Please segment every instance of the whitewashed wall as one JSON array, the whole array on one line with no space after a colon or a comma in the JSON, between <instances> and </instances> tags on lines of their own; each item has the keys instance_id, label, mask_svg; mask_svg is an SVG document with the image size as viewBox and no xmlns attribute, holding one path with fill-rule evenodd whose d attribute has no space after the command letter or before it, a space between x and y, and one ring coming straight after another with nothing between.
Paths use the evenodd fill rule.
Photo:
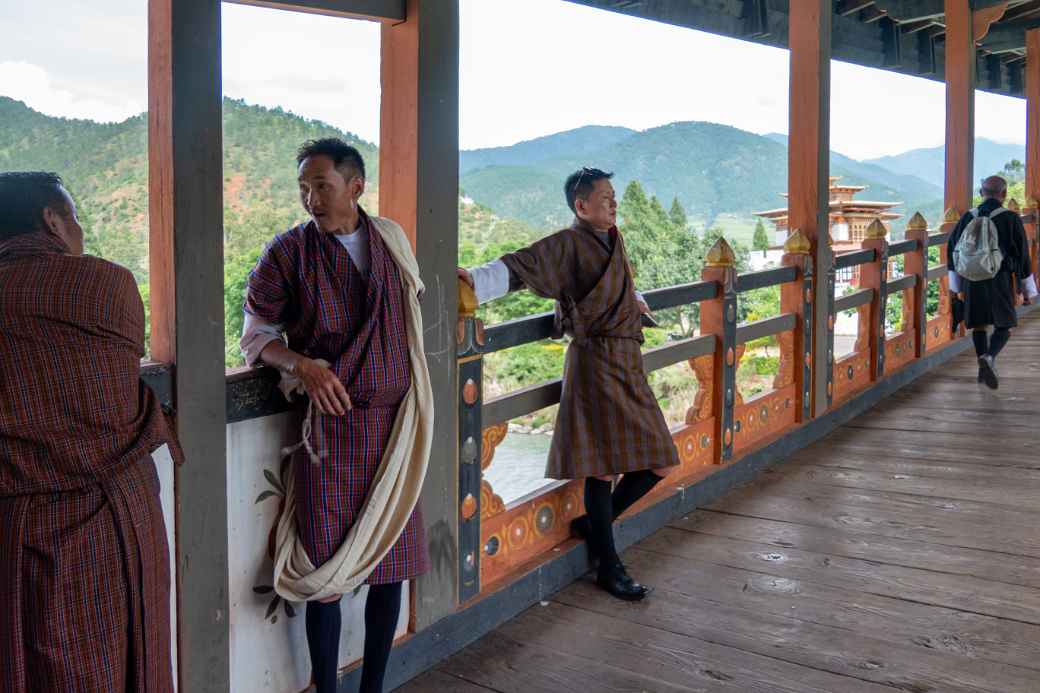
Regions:
<instances>
[{"instance_id":1,"label":"whitewashed wall","mask_svg":"<svg viewBox=\"0 0 1040 693\"><path fill-rule=\"evenodd\" d=\"M231 661L232 692L274 691L278 693L294 693L307 687L310 673L304 626L305 604L291 604L293 617L281 601L268 615L275 593L266 589L272 585L272 562L268 554L268 536L275 524L281 498L280 491L264 473L269 472L272 479L278 480L281 447L299 440L292 414L282 414L232 424L227 427L229 514L229 565ZM358 595L346 595L342 601L344 631L341 639L340 666L344 667L361 658L363 647L363 608L366 587ZM410 608L406 588L397 635L406 633ZM275 493L258 502L260 495L270 491Z\"/></svg>"}]
</instances>

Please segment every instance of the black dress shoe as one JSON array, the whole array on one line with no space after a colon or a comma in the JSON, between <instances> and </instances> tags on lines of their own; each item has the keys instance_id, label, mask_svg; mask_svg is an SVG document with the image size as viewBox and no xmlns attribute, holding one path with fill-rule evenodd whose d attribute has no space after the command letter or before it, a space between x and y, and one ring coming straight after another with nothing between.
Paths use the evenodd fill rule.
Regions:
<instances>
[{"instance_id":1,"label":"black dress shoe","mask_svg":"<svg viewBox=\"0 0 1040 693\"><path fill-rule=\"evenodd\" d=\"M650 593L650 588L634 581L627 573L623 565L619 563L607 569L599 571L597 577L597 585L615 597L625 601L640 601Z\"/></svg>"},{"instance_id":2,"label":"black dress shoe","mask_svg":"<svg viewBox=\"0 0 1040 693\"><path fill-rule=\"evenodd\" d=\"M992 356L984 355L978 359L981 378L983 383L990 389L995 390L999 388L999 380L994 365L994 360Z\"/></svg>"}]
</instances>

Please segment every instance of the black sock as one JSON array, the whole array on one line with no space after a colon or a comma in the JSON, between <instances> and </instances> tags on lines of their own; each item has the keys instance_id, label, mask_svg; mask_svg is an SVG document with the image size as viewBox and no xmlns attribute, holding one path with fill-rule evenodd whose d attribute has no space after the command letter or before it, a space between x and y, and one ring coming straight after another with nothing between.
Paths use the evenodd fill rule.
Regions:
<instances>
[{"instance_id":1,"label":"black sock","mask_svg":"<svg viewBox=\"0 0 1040 693\"><path fill-rule=\"evenodd\" d=\"M307 603L305 624L312 669L312 677L316 686L317 693L332 693L336 691L340 634L342 626L340 600L334 602L324 603L315 601Z\"/></svg>"},{"instance_id":2,"label":"black sock","mask_svg":"<svg viewBox=\"0 0 1040 693\"><path fill-rule=\"evenodd\" d=\"M992 357L996 357L1008 342L1011 334L1009 328L996 328L989 340L989 347L986 353Z\"/></svg>"},{"instance_id":3,"label":"black sock","mask_svg":"<svg viewBox=\"0 0 1040 693\"><path fill-rule=\"evenodd\" d=\"M625 474L615 488L612 495L612 515L615 520L627 509L648 493L663 478L648 469Z\"/></svg>"},{"instance_id":4,"label":"black sock","mask_svg":"<svg viewBox=\"0 0 1040 693\"><path fill-rule=\"evenodd\" d=\"M400 614L402 589L402 582L370 585L365 606L365 636L360 693L382 693L384 678Z\"/></svg>"},{"instance_id":5,"label":"black sock","mask_svg":"<svg viewBox=\"0 0 1040 693\"><path fill-rule=\"evenodd\" d=\"M989 343L987 332L984 330L972 330L972 337L977 357L981 357L987 353L989 347L988 343Z\"/></svg>"},{"instance_id":6,"label":"black sock","mask_svg":"<svg viewBox=\"0 0 1040 693\"><path fill-rule=\"evenodd\" d=\"M612 523L613 518L610 482L593 477L588 477L585 481L585 506L587 515L589 519L590 530L588 539L591 551L599 556L601 571L611 567L620 561L615 548Z\"/></svg>"}]
</instances>

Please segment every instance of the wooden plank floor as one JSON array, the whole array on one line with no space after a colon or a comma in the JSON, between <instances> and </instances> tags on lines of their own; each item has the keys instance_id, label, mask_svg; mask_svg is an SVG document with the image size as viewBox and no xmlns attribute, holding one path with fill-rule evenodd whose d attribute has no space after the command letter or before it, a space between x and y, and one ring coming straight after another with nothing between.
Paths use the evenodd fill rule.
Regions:
<instances>
[{"instance_id":1,"label":"wooden plank floor","mask_svg":"<svg viewBox=\"0 0 1040 693\"><path fill-rule=\"evenodd\" d=\"M966 354L912 384L872 410L715 503L671 524L624 553L632 575L657 589L641 604L614 601L586 578L519 616L399 690L456 692L767 691L855 693L865 691L1034 693L1040 690L1040 436L1036 403L1040 387L1040 318L1028 318L998 360L1002 388L994 393L977 386L974 353Z\"/></svg>"}]
</instances>

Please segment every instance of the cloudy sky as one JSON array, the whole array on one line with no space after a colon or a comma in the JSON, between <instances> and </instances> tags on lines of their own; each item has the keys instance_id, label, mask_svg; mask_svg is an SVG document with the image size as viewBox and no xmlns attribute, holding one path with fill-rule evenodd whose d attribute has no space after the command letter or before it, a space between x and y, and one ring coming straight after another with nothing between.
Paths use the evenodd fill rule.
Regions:
<instances>
[{"instance_id":1,"label":"cloudy sky","mask_svg":"<svg viewBox=\"0 0 1040 693\"><path fill-rule=\"evenodd\" d=\"M466 148L503 145L591 123L644 129L680 120L710 120L758 133L786 132L788 60L785 51L599 11L556 0L462 0L461 90L461 145ZM142 112L146 107L146 0L18 0L0 2L0 94L19 99L46 114L114 121ZM225 4L223 8L224 91L227 95L321 119L373 141L378 141L379 28L371 23ZM944 96L940 83L835 62L832 69L832 148L855 158L869 158L943 143ZM977 134L1004 142L1024 142L1025 108L1023 100L980 93L977 100Z\"/></svg>"}]
</instances>

